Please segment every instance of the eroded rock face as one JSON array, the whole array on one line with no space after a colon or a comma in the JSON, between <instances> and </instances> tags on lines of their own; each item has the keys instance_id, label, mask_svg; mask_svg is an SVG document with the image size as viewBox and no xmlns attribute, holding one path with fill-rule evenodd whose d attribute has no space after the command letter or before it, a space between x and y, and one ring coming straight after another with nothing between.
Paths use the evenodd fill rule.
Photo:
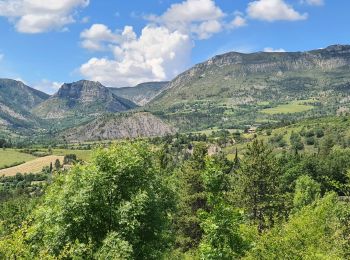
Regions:
<instances>
[{"instance_id":1,"label":"eroded rock face","mask_svg":"<svg viewBox=\"0 0 350 260\"><path fill-rule=\"evenodd\" d=\"M137 106L133 102L119 97L115 95L107 88L98 82L82 80L77 82L63 84L59 91L48 100L34 109L34 113L41 117L46 119L61 118L69 116L78 115L85 116L96 115L108 112L119 112L128 110Z\"/></svg>"},{"instance_id":2,"label":"eroded rock face","mask_svg":"<svg viewBox=\"0 0 350 260\"><path fill-rule=\"evenodd\" d=\"M110 95L108 89L98 82L86 81L79 81L74 83L68 83L64 84L54 96L58 98L65 98L78 101L84 103L89 102L93 102L97 100L103 101L107 101Z\"/></svg>"},{"instance_id":3,"label":"eroded rock face","mask_svg":"<svg viewBox=\"0 0 350 260\"><path fill-rule=\"evenodd\" d=\"M101 140L107 140L129 138L146 137L163 136L169 134L175 133L175 129L161 120L157 117L147 112L142 112L138 113L122 114L95 120L85 125L70 129L63 134L66 140L74 142L82 141Z\"/></svg>"}]
</instances>

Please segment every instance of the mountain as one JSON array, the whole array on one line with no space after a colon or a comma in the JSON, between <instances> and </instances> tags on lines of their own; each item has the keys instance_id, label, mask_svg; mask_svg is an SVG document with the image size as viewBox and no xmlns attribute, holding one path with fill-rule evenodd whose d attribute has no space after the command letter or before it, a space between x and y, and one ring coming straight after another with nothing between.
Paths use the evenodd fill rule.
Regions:
<instances>
[{"instance_id":1,"label":"mountain","mask_svg":"<svg viewBox=\"0 0 350 260\"><path fill-rule=\"evenodd\" d=\"M112 93L109 89L98 82L83 80L76 82L63 84L57 93L52 96L47 100L37 106L32 110L35 115L45 119L61 119L69 117L86 117L99 115L105 113L109 113L125 111L137 107L134 103L121 97L119 97Z\"/></svg>"},{"instance_id":2,"label":"mountain","mask_svg":"<svg viewBox=\"0 0 350 260\"><path fill-rule=\"evenodd\" d=\"M107 115L101 118L96 119L93 121L83 125L65 131L61 136L66 140L72 142L99 140L107 140L125 138L151 137L158 136L162 136L174 133L175 129L150 113L142 112L133 113L129 112L130 113L124 113L112 115Z\"/></svg>"},{"instance_id":3,"label":"mountain","mask_svg":"<svg viewBox=\"0 0 350 260\"><path fill-rule=\"evenodd\" d=\"M243 128L247 125L278 120L285 118L291 119L296 117L320 115L334 113L341 108L348 109L350 101L350 45L334 45L326 48L304 52L298 52L270 53L262 52L247 54L232 52L216 56L209 60L197 65L181 74L169 83L165 89L145 107L165 119L172 121L183 130L201 130L209 127L238 128Z\"/></svg>"},{"instance_id":4,"label":"mountain","mask_svg":"<svg viewBox=\"0 0 350 260\"><path fill-rule=\"evenodd\" d=\"M0 79L0 127L3 128L4 126L11 127L28 127L33 125L37 123L35 118L30 112L31 109L48 99L49 95L29 87L23 83L19 81L10 79Z\"/></svg>"},{"instance_id":5,"label":"mountain","mask_svg":"<svg viewBox=\"0 0 350 260\"><path fill-rule=\"evenodd\" d=\"M140 106L144 106L148 103L155 97L165 88L168 83L169 82L148 82L146 83L141 83L134 87L114 88L110 88L111 91L118 96L125 98L132 101L136 104Z\"/></svg>"}]
</instances>

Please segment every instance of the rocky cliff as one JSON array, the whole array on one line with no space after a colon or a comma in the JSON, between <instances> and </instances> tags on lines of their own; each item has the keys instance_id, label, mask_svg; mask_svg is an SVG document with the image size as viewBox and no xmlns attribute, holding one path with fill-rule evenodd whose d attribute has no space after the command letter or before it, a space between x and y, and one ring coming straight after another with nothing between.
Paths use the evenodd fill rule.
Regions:
<instances>
[{"instance_id":1,"label":"rocky cliff","mask_svg":"<svg viewBox=\"0 0 350 260\"><path fill-rule=\"evenodd\" d=\"M136 107L136 105L132 102L123 98L119 97L114 94L107 88L98 82L82 80L77 82L63 84L59 91L47 100L47 101L40 104L33 109L33 113L42 118L47 119L60 119L65 117L80 116L94 116L105 113L112 112L119 112L128 110Z\"/></svg>"},{"instance_id":2,"label":"rocky cliff","mask_svg":"<svg viewBox=\"0 0 350 260\"><path fill-rule=\"evenodd\" d=\"M326 91L332 90L336 87L350 81L350 45L333 45L324 49L314 50L306 52L289 52L269 53L261 52L249 54L245 54L234 52L216 56L200 64L181 74L169 83L166 89L150 103L150 107L156 107L160 108L171 107L174 103L198 100L207 100L232 99L232 103L260 102L272 98L282 101L287 97L292 98L299 98L300 94L306 96L314 96Z\"/></svg>"},{"instance_id":3,"label":"rocky cliff","mask_svg":"<svg viewBox=\"0 0 350 260\"><path fill-rule=\"evenodd\" d=\"M162 136L174 133L175 129L161 120L157 117L149 113L143 112L137 113L123 113L116 115L103 117L81 126L70 129L66 131L62 134L62 137L71 142L98 140L107 140L129 138L147 137Z\"/></svg>"}]
</instances>

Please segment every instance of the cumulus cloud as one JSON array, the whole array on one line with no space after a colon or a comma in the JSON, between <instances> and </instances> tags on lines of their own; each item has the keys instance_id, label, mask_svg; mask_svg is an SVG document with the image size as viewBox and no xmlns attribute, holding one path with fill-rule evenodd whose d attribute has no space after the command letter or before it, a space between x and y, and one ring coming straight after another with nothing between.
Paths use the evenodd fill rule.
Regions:
<instances>
[{"instance_id":1,"label":"cumulus cloud","mask_svg":"<svg viewBox=\"0 0 350 260\"><path fill-rule=\"evenodd\" d=\"M113 40L118 39L116 44L110 44L110 48L114 55L114 59L102 58L93 58L81 66L80 73L89 79L102 82L103 84L116 87L129 86L133 86L141 82L161 80L165 80L173 77L182 71L188 63L193 43L189 36L178 31L172 31L164 27L157 27L149 25L142 30L141 35L137 37L132 27L126 26L121 34L115 34Z\"/></svg>"},{"instance_id":2,"label":"cumulus cloud","mask_svg":"<svg viewBox=\"0 0 350 260\"><path fill-rule=\"evenodd\" d=\"M189 66L191 51L194 45L194 41L207 39L223 30L241 27L246 24L242 14L236 14L234 19L225 13L217 6L213 0L187 0L180 3L172 4L162 15L149 15L145 18L148 22L139 35L135 33L132 26L125 26L122 31L112 30L105 25L101 24L95 24L81 33L82 47L92 51L109 51L112 57L94 57L80 67L80 73L85 77L92 80L99 81L106 85L115 87L132 86L145 81L154 81L167 80L171 79Z\"/></svg>"},{"instance_id":3,"label":"cumulus cloud","mask_svg":"<svg viewBox=\"0 0 350 260\"><path fill-rule=\"evenodd\" d=\"M278 48L276 49L269 47L267 47L262 51L267 52L286 52L286 50L282 48Z\"/></svg>"},{"instance_id":4,"label":"cumulus cloud","mask_svg":"<svg viewBox=\"0 0 350 260\"><path fill-rule=\"evenodd\" d=\"M89 0L44 0L46 1L38 0L0 0L0 16L6 17L15 24L16 30L23 33L41 33L56 29L63 29L67 25L75 22L74 16L75 16L77 8L84 8L89 4Z\"/></svg>"},{"instance_id":5,"label":"cumulus cloud","mask_svg":"<svg viewBox=\"0 0 350 260\"><path fill-rule=\"evenodd\" d=\"M224 23L223 19L226 15L215 3L213 0L188 0L181 3L172 4L162 16L151 15L146 18L152 22L162 25L171 30L177 30L183 33L190 34L199 39L206 39L210 37L214 34L220 32L223 28Z\"/></svg>"},{"instance_id":6,"label":"cumulus cloud","mask_svg":"<svg viewBox=\"0 0 350 260\"><path fill-rule=\"evenodd\" d=\"M308 15L306 12L302 14L298 12L290 5L289 5L282 0L258 0L252 2L248 4L247 13L250 17L254 19L267 21L271 22L279 20L294 21L303 20L307 19Z\"/></svg>"},{"instance_id":7,"label":"cumulus cloud","mask_svg":"<svg viewBox=\"0 0 350 260\"><path fill-rule=\"evenodd\" d=\"M107 43L118 43L119 36L113 33L106 25L102 24L93 24L90 28L83 31L80 36L83 39L82 44L83 47L90 50L104 50L106 46L104 45Z\"/></svg>"},{"instance_id":8,"label":"cumulus cloud","mask_svg":"<svg viewBox=\"0 0 350 260\"><path fill-rule=\"evenodd\" d=\"M245 26L247 25L247 23L246 19L241 16L242 15L237 15L231 22L229 25L229 27L233 29Z\"/></svg>"},{"instance_id":9,"label":"cumulus cloud","mask_svg":"<svg viewBox=\"0 0 350 260\"><path fill-rule=\"evenodd\" d=\"M58 90L63 84L64 83L53 81L51 81L46 79L42 79L41 81L33 85L34 88L49 94L53 94L58 91Z\"/></svg>"}]
</instances>

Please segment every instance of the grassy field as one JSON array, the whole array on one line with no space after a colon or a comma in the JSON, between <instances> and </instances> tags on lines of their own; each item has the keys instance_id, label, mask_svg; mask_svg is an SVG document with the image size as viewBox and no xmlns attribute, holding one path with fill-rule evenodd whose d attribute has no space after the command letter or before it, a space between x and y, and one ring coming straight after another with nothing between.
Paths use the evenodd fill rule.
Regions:
<instances>
[{"instance_id":1,"label":"grassy field","mask_svg":"<svg viewBox=\"0 0 350 260\"><path fill-rule=\"evenodd\" d=\"M13 167L1 170L0 171L0 176L14 176L18 173L23 173L21 174L28 173L37 173L41 172L42 168L50 165L50 163L54 164L57 159L58 159L63 163L64 156L59 156L51 155L49 156L41 157L30 161L20 165Z\"/></svg>"},{"instance_id":2,"label":"grassy field","mask_svg":"<svg viewBox=\"0 0 350 260\"><path fill-rule=\"evenodd\" d=\"M36 157L33 156L29 154L21 153L15 150L11 149L7 149L5 150L1 149L0 152L0 168L4 168L4 167L12 165L16 163L25 162L27 162L36 158Z\"/></svg>"},{"instance_id":3,"label":"grassy field","mask_svg":"<svg viewBox=\"0 0 350 260\"><path fill-rule=\"evenodd\" d=\"M280 114L295 113L304 112L313 109L313 106L309 105L305 105L304 103L310 101L308 100L297 100L299 101L294 101L290 103L277 106L278 107L269 108L261 110L262 113L269 114L269 115Z\"/></svg>"},{"instance_id":4,"label":"grassy field","mask_svg":"<svg viewBox=\"0 0 350 260\"><path fill-rule=\"evenodd\" d=\"M78 150L60 149L53 149L53 153L54 155L63 156L69 154L76 154L78 159L85 161L89 161L91 159L92 151L90 150Z\"/></svg>"}]
</instances>

